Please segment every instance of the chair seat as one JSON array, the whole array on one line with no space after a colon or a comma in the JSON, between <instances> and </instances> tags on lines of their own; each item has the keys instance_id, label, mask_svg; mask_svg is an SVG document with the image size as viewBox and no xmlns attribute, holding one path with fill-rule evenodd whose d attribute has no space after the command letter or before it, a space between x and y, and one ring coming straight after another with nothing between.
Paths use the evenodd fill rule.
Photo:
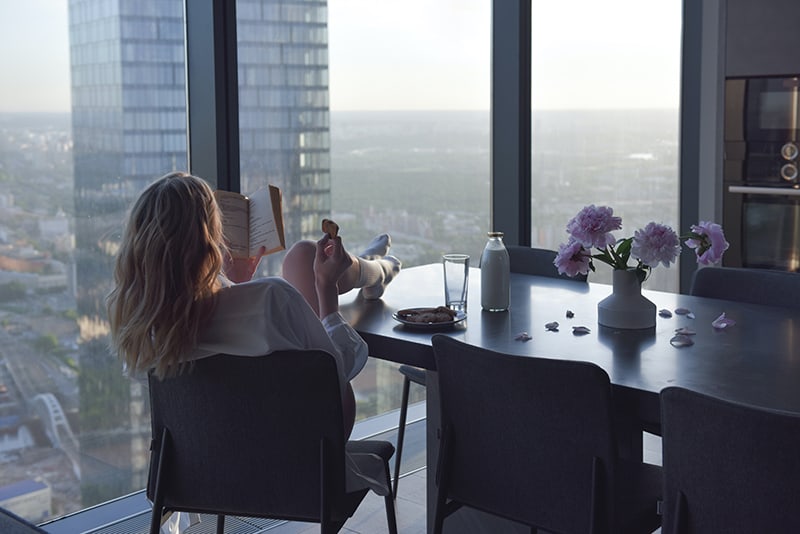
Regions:
<instances>
[{"instance_id":1,"label":"chair seat","mask_svg":"<svg viewBox=\"0 0 800 534\"><path fill-rule=\"evenodd\" d=\"M426 373L425 369L415 367L406 365L401 365L398 370L402 374L406 377L411 381L417 384L426 385Z\"/></svg>"},{"instance_id":2,"label":"chair seat","mask_svg":"<svg viewBox=\"0 0 800 534\"><path fill-rule=\"evenodd\" d=\"M395 449L391 442L379 440L353 440L347 442L346 447L347 453L366 454L371 453L377 455L384 460L387 461L391 458L394 453Z\"/></svg>"}]
</instances>

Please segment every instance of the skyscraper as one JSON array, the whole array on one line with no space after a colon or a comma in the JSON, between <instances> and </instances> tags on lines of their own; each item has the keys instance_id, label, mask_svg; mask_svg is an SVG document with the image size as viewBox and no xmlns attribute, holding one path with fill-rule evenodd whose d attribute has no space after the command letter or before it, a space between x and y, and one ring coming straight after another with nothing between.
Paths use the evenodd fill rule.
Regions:
<instances>
[{"instance_id":1,"label":"skyscraper","mask_svg":"<svg viewBox=\"0 0 800 534\"><path fill-rule=\"evenodd\" d=\"M269 182L283 189L287 244L302 238L318 237L320 218L330 213L330 159L328 69L327 1L237 0L238 60L242 189L247 193Z\"/></svg>"},{"instance_id":2,"label":"skyscraper","mask_svg":"<svg viewBox=\"0 0 800 534\"><path fill-rule=\"evenodd\" d=\"M107 353L104 299L110 289L113 259L126 210L142 189L155 178L168 172L187 169L185 60L183 0L69 0L69 15L75 191L78 310L83 326L80 356L80 435L83 506L89 505L145 486L149 434L147 412L141 387L123 376L120 365ZM274 183L283 190L287 243L317 235L318 220L330 212L329 122L327 59L327 1L237 0L237 12L241 181L243 193ZM278 257L264 263L267 271L276 272Z\"/></svg>"}]
</instances>

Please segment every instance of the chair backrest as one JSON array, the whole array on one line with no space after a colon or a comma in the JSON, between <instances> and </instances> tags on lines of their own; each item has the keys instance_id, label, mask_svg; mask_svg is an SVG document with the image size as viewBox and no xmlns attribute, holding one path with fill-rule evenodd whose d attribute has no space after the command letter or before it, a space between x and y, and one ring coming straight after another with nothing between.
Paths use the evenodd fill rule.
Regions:
<instances>
[{"instance_id":1,"label":"chair backrest","mask_svg":"<svg viewBox=\"0 0 800 534\"><path fill-rule=\"evenodd\" d=\"M695 271L692 280L690 294L699 296L757 304L761 304L785 307L800 310L800 273L764 269L721 267L704 267Z\"/></svg>"},{"instance_id":2,"label":"chair backrest","mask_svg":"<svg viewBox=\"0 0 800 534\"><path fill-rule=\"evenodd\" d=\"M556 251L548 249L528 247L524 246L511 245L507 247L509 254L511 272L534 275L551 277L580 282L586 282L588 276L579 274L574 277L559 274L557 269L553 262L557 255Z\"/></svg>"},{"instance_id":3,"label":"chair backrest","mask_svg":"<svg viewBox=\"0 0 800 534\"><path fill-rule=\"evenodd\" d=\"M322 351L282 351L259 357L219 355L199 360L180 375L162 380L149 376L153 440L160 440L165 427L169 435L161 481L164 492L164 506L169 509L211 511L228 515L253 515L319 522L321 463L320 442L324 440L328 448L328 488L333 496L344 494L344 435L341 395L335 359ZM159 460L153 453L147 495L154 500L155 481Z\"/></svg>"},{"instance_id":4,"label":"chair backrest","mask_svg":"<svg viewBox=\"0 0 800 534\"><path fill-rule=\"evenodd\" d=\"M441 421L448 461L441 465L441 476L446 477L447 496L461 503L553 532L593 532L592 496L597 498L597 517L600 524L608 521L608 486L612 485L614 443L611 428L611 388L608 376L601 368L591 363L506 355L462 343L443 335L435 335L433 341L441 403Z\"/></svg>"},{"instance_id":5,"label":"chair backrest","mask_svg":"<svg viewBox=\"0 0 800 534\"><path fill-rule=\"evenodd\" d=\"M800 533L800 462L797 455L800 450L800 416L743 405L707 396L679 387L669 387L661 392L661 409L664 487L663 533L703 533L710 532L747 533L751 532Z\"/></svg>"}]
</instances>

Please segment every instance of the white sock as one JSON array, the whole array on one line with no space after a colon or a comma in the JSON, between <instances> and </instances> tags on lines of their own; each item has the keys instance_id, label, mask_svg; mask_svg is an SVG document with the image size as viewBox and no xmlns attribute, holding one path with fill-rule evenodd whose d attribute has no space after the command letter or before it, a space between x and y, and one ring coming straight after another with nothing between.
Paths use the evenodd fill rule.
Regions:
<instances>
[{"instance_id":1,"label":"white sock","mask_svg":"<svg viewBox=\"0 0 800 534\"><path fill-rule=\"evenodd\" d=\"M381 258L387 255L391 246L391 237L385 233L375 237L359 255L362 258L372 260Z\"/></svg>"},{"instance_id":2,"label":"white sock","mask_svg":"<svg viewBox=\"0 0 800 534\"><path fill-rule=\"evenodd\" d=\"M376 260L366 260L359 257L359 261L361 268L361 276L359 282L364 282L361 286L361 293L364 298L368 300L375 300L380 298L383 294L386 287L400 271L402 263L396 257L388 255Z\"/></svg>"},{"instance_id":3,"label":"white sock","mask_svg":"<svg viewBox=\"0 0 800 534\"><path fill-rule=\"evenodd\" d=\"M359 280L356 282L355 287L365 287L374 285L382 282L384 276L382 267L377 260L363 258L358 256L357 260L360 267L360 273Z\"/></svg>"}]
</instances>

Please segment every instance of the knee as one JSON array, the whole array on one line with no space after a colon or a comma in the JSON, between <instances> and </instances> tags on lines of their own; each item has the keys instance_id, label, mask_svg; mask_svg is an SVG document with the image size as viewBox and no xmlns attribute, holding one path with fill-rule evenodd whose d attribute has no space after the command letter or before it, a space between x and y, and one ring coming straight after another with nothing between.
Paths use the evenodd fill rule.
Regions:
<instances>
[{"instance_id":1,"label":"knee","mask_svg":"<svg viewBox=\"0 0 800 534\"><path fill-rule=\"evenodd\" d=\"M301 265L312 265L316 254L316 243L309 240L301 240L292 245L285 255L283 263L285 267L287 265L295 267Z\"/></svg>"}]
</instances>

